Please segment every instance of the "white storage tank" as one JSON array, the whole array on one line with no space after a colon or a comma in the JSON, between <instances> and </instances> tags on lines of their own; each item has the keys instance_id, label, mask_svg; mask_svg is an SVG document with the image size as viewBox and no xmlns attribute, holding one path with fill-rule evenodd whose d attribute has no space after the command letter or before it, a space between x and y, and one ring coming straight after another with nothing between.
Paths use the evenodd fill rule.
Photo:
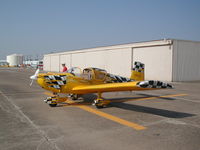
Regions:
<instances>
[{"instance_id":1,"label":"white storage tank","mask_svg":"<svg viewBox=\"0 0 200 150\"><path fill-rule=\"evenodd\" d=\"M11 54L13 55L8 55L7 57L7 61L9 64L9 66L18 66L22 64L23 64L23 55L21 54Z\"/></svg>"}]
</instances>

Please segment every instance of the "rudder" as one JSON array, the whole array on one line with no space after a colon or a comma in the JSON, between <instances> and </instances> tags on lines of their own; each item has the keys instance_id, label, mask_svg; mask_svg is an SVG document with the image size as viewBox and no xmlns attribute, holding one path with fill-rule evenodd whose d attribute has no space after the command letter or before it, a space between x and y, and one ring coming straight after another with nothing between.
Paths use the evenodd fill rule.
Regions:
<instances>
[{"instance_id":1,"label":"rudder","mask_svg":"<svg viewBox=\"0 0 200 150\"><path fill-rule=\"evenodd\" d=\"M132 71L130 79L137 81L143 81L144 79L144 64L140 62L136 61L134 63L134 68L133 66Z\"/></svg>"}]
</instances>

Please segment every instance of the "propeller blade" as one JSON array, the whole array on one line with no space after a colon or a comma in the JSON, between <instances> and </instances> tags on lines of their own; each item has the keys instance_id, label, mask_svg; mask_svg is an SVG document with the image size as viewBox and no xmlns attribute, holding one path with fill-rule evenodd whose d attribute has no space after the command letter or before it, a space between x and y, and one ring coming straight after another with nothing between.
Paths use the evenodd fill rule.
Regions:
<instances>
[{"instance_id":1,"label":"propeller blade","mask_svg":"<svg viewBox=\"0 0 200 150\"><path fill-rule=\"evenodd\" d=\"M36 80L40 70L38 69L37 69L34 75L30 76L31 81L30 86L32 85L34 79L35 80Z\"/></svg>"},{"instance_id":2,"label":"propeller blade","mask_svg":"<svg viewBox=\"0 0 200 150\"><path fill-rule=\"evenodd\" d=\"M40 70L38 69L37 69L34 75L37 76L38 75Z\"/></svg>"},{"instance_id":3,"label":"propeller blade","mask_svg":"<svg viewBox=\"0 0 200 150\"><path fill-rule=\"evenodd\" d=\"M32 86L33 80L31 80L30 86Z\"/></svg>"}]
</instances>

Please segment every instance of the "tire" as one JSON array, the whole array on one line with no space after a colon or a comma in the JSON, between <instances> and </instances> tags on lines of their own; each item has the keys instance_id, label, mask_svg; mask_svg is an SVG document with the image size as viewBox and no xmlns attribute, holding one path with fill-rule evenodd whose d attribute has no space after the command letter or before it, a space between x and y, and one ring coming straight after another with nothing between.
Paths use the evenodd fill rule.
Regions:
<instances>
[{"instance_id":1,"label":"tire","mask_svg":"<svg viewBox=\"0 0 200 150\"><path fill-rule=\"evenodd\" d=\"M50 107L56 107L58 105L56 104L49 104Z\"/></svg>"},{"instance_id":2,"label":"tire","mask_svg":"<svg viewBox=\"0 0 200 150\"><path fill-rule=\"evenodd\" d=\"M79 100L80 97L81 99L81 95L79 94L73 94L71 97L72 100Z\"/></svg>"},{"instance_id":3,"label":"tire","mask_svg":"<svg viewBox=\"0 0 200 150\"><path fill-rule=\"evenodd\" d=\"M96 105L97 110L98 109L101 109L105 107L103 106Z\"/></svg>"}]
</instances>

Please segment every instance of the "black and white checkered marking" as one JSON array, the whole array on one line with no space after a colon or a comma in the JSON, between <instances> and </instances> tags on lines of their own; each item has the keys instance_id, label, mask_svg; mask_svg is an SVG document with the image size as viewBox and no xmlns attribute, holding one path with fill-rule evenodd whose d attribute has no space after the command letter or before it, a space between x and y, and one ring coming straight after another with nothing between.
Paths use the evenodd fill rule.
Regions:
<instances>
[{"instance_id":1,"label":"black and white checkered marking","mask_svg":"<svg viewBox=\"0 0 200 150\"><path fill-rule=\"evenodd\" d=\"M65 85L66 83L66 81L50 81L45 83L50 84L62 85Z\"/></svg>"},{"instance_id":2,"label":"black and white checkered marking","mask_svg":"<svg viewBox=\"0 0 200 150\"><path fill-rule=\"evenodd\" d=\"M142 88L172 88L172 85L159 81L150 80L148 81L142 81L137 83L137 87L138 86Z\"/></svg>"},{"instance_id":3,"label":"black and white checkered marking","mask_svg":"<svg viewBox=\"0 0 200 150\"><path fill-rule=\"evenodd\" d=\"M107 76L111 78L111 81L107 81L109 82L120 83L124 82L128 82L133 81L131 79L124 77L123 77L116 75L111 74L107 74Z\"/></svg>"},{"instance_id":4,"label":"black and white checkered marking","mask_svg":"<svg viewBox=\"0 0 200 150\"><path fill-rule=\"evenodd\" d=\"M133 70L139 72L144 72L144 64L140 62L135 61L137 62L134 63L134 67Z\"/></svg>"},{"instance_id":5,"label":"black and white checkered marking","mask_svg":"<svg viewBox=\"0 0 200 150\"><path fill-rule=\"evenodd\" d=\"M43 77L46 79L49 80L55 80L66 81L66 75L48 75Z\"/></svg>"},{"instance_id":6,"label":"black and white checkered marking","mask_svg":"<svg viewBox=\"0 0 200 150\"><path fill-rule=\"evenodd\" d=\"M59 85L50 85L49 87L55 88L56 89L60 89L62 87Z\"/></svg>"},{"instance_id":7,"label":"black and white checkered marking","mask_svg":"<svg viewBox=\"0 0 200 150\"><path fill-rule=\"evenodd\" d=\"M66 75L48 75L43 77L48 81L46 83L50 85L48 86L56 89L60 89L62 85L65 85L67 80Z\"/></svg>"}]
</instances>

